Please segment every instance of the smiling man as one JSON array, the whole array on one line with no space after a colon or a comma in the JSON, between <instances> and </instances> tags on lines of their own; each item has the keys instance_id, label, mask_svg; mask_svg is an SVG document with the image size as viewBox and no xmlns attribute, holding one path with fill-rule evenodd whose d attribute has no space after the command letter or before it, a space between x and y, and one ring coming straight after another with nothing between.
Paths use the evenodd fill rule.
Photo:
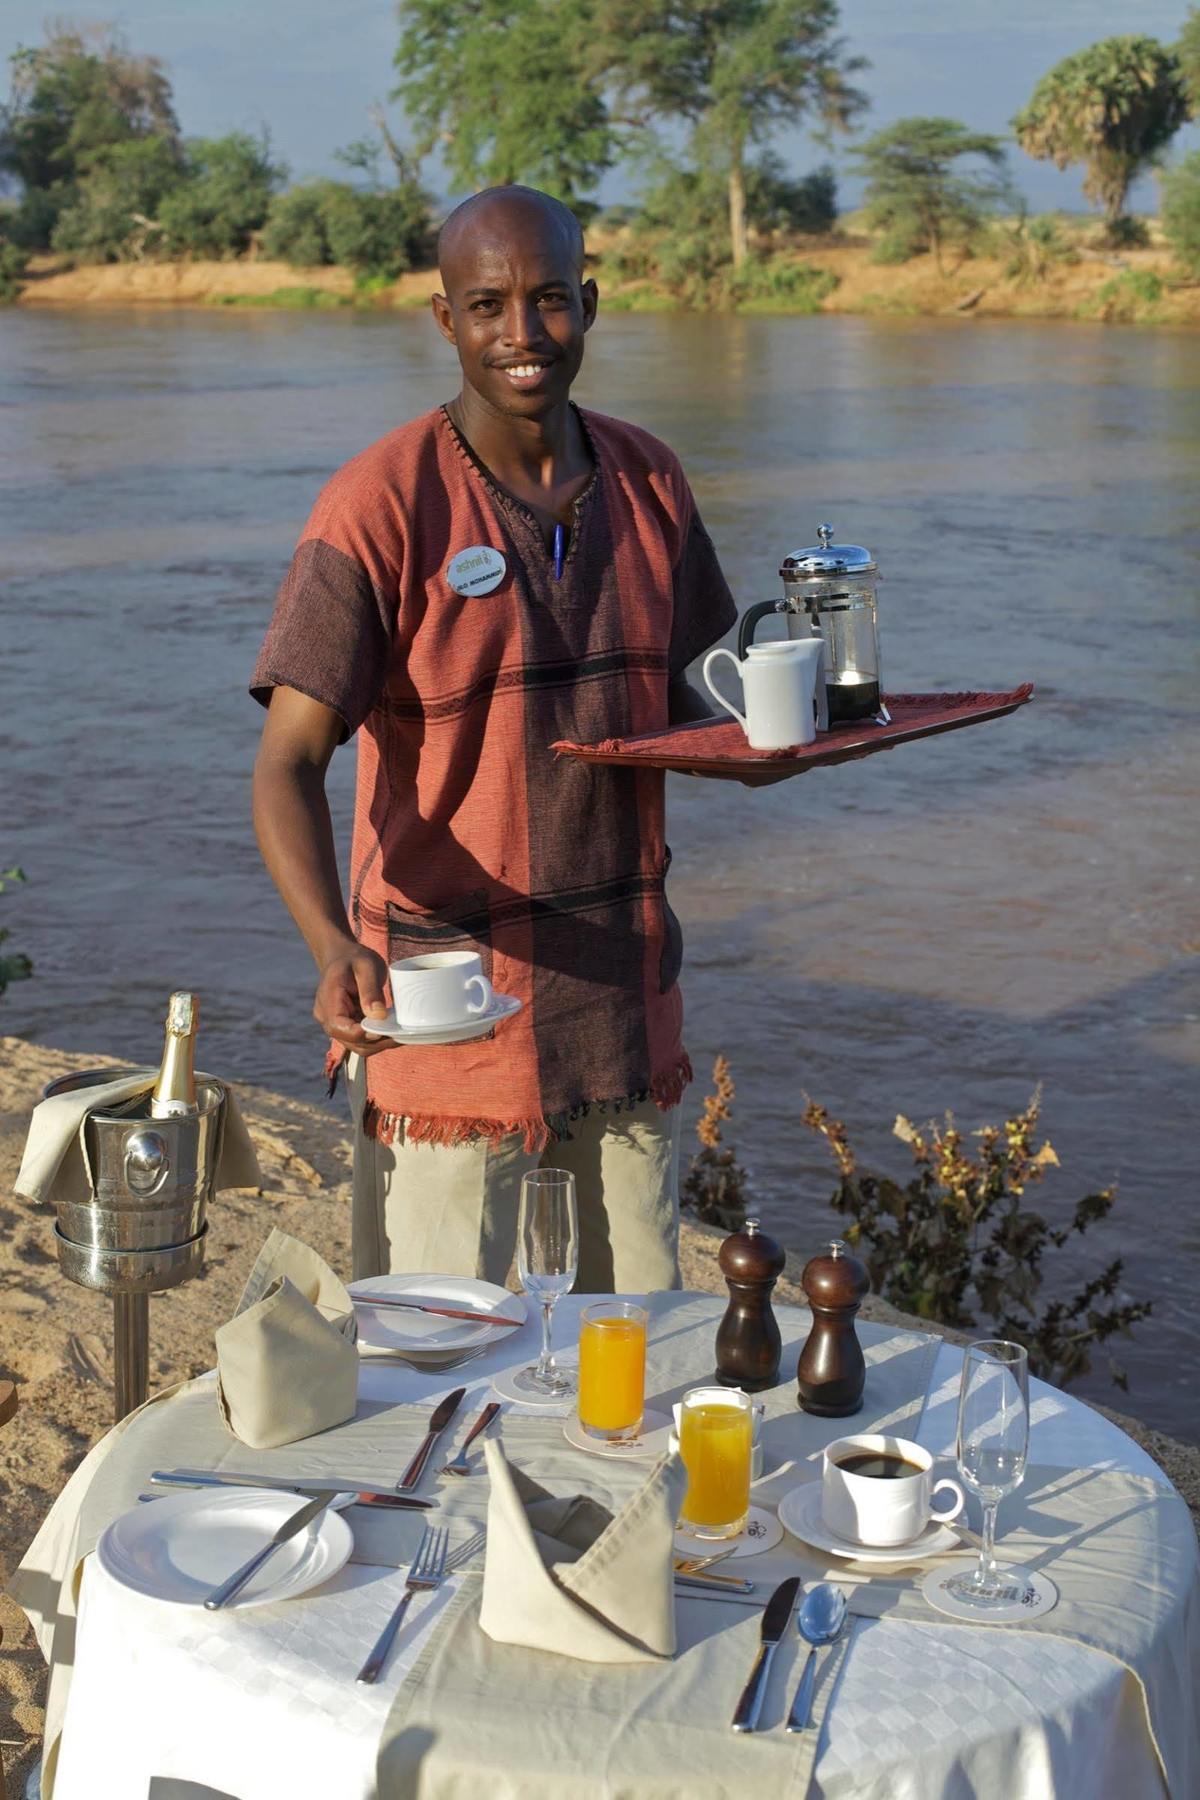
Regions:
<instances>
[{"instance_id":1,"label":"smiling man","mask_svg":"<svg viewBox=\"0 0 1200 1800\"><path fill-rule=\"evenodd\" d=\"M569 397L598 308L577 219L549 196L514 185L475 195L452 214L441 231L435 322L459 354L463 383L456 399L387 435L338 471L316 503L277 602L250 691L269 708L254 777L254 816L263 857L318 965L315 1017L332 1038L331 1071L347 1056L355 1113L354 1274L430 1269L505 1281L514 1247L520 1175L542 1163L575 1171L580 1209L580 1290L641 1291L673 1286L677 1278L679 1102L691 1074L682 1039L679 927L665 899L664 776L555 759L550 744L650 731L708 711L686 682L686 666L734 623L734 604L676 456L643 430L574 406ZM421 1048L368 1034L362 1021L385 1015L389 963L421 952L476 950L497 993L519 997L523 1009L481 1040ZM359 757L348 911L340 884L323 780L336 744L358 731Z\"/></svg>"}]
</instances>

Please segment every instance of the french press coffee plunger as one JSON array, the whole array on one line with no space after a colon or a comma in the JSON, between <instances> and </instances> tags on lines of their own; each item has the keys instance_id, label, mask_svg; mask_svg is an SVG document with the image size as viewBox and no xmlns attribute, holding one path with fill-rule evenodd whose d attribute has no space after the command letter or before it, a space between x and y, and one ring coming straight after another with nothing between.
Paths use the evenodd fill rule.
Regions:
<instances>
[{"instance_id":1,"label":"french press coffee plunger","mask_svg":"<svg viewBox=\"0 0 1200 1800\"><path fill-rule=\"evenodd\" d=\"M880 576L870 552L861 546L832 543L833 527L823 523L818 529L819 544L792 552L781 563L784 597L751 606L741 618L738 641L738 659L744 659L759 621L772 613L786 614L788 635L791 639L819 635L824 643L829 727L871 719L887 724L891 717L882 703L875 589Z\"/></svg>"}]
</instances>

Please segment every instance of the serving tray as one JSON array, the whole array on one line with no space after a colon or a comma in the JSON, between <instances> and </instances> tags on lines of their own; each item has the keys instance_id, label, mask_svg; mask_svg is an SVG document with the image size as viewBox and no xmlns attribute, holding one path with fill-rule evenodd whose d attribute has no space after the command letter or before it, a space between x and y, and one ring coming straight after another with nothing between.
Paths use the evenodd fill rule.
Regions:
<instances>
[{"instance_id":1,"label":"serving tray","mask_svg":"<svg viewBox=\"0 0 1200 1800\"><path fill-rule=\"evenodd\" d=\"M1032 697L1032 682L1004 692L888 694L884 697L892 722L883 726L870 721L841 725L819 734L812 744L789 749L763 750L751 748L740 725L735 720L700 720L643 735L608 739L590 745L561 740L550 746L556 753L590 763L620 765L706 775L728 776L765 767L794 774L867 756L905 742L958 729L1012 713Z\"/></svg>"}]
</instances>

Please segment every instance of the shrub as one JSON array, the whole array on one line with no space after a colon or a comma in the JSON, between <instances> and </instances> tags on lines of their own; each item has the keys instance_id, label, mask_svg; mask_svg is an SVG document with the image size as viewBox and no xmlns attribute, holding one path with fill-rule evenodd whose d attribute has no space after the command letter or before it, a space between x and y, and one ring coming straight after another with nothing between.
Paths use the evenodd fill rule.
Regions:
<instances>
[{"instance_id":1,"label":"shrub","mask_svg":"<svg viewBox=\"0 0 1200 1800\"><path fill-rule=\"evenodd\" d=\"M767 312L775 311L796 314L814 314L820 311L822 300L839 285L834 274L805 263L775 258L751 257L729 280L729 295L739 310Z\"/></svg>"},{"instance_id":2,"label":"shrub","mask_svg":"<svg viewBox=\"0 0 1200 1800\"><path fill-rule=\"evenodd\" d=\"M52 233L52 248L75 260L105 262L140 259L161 249L162 231L156 215L165 197L182 178L182 159L176 146L166 137L143 137L117 143L97 154L78 183L73 200L61 212Z\"/></svg>"},{"instance_id":3,"label":"shrub","mask_svg":"<svg viewBox=\"0 0 1200 1800\"><path fill-rule=\"evenodd\" d=\"M22 953L0 953L0 995L13 982L30 978L33 973L33 966L29 958ZM0 872L0 895L9 886L27 881L24 872L15 866ZM12 935L7 929L0 929L0 945Z\"/></svg>"},{"instance_id":4,"label":"shrub","mask_svg":"<svg viewBox=\"0 0 1200 1800\"><path fill-rule=\"evenodd\" d=\"M1079 1199L1067 1223L1058 1227L1024 1204L1026 1192L1060 1163L1048 1140L1036 1145L1041 1097L1036 1092L1024 1110L1000 1126L984 1126L974 1134L980 1150L972 1156L952 1117L919 1131L901 1116L896 1119L894 1134L909 1146L916 1172L906 1183L860 1170L844 1125L816 1103L807 1100L802 1122L826 1139L840 1175L830 1204L851 1221L843 1236L865 1259L875 1291L906 1312L962 1330L985 1326L988 1334L1024 1343L1034 1373L1063 1387L1091 1370L1093 1350L1148 1316L1152 1304L1120 1299L1123 1259L1115 1258L1067 1297L1042 1301L1043 1259L1108 1216L1116 1201L1115 1187L1105 1188ZM1125 1372L1109 1357L1110 1377L1127 1388Z\"/></svg>"},{"instance_id":5,"label":"shrub","mask_svg":"<svg viewBox=\"0 0 1200 1800\"><path fill-rule=\"evenodd\" d=\"M409 181L390 189L372 190L326 179L297 188L275 200L261 239L264 253L299 267L339 264L367 277L380 276L391 281L421 260L430 248L429 201L419 184Z\"/></svg>"},{"instance_id":6,"label":"shrub","mask_svg":"<svg viewBox=\"0 0 1200 1800\"><path fill-rule=\"evenodd\" d=\"M726 1231L740 1230L746 1219L746 1174L737 1162L734 1151L723 1144L721 1125L731 1120L735 1088L726 1059L718 1055L713 1068L714 1093L705 1097L697 1131L701 1147L693 1160L681 1189L681 1208L691 1213L703 1223L717 1226Z\"/></svg>"},{"instance_id":7,"label":"shrub","mask_svg":"<svg viewBox=\"0 0 1200 1800\"><path fill-rule=\"evenodd\" d=\"M1163 192L1162 219L1163 229L1175 259L1183 270L1192 277L1200 277L1200 151L1194 151L1163 176L1162 187Z\"/></svg>"},{"instance_id":8,"label":"shrub","mask_svg":"<svg viewBox=\"0 0 1200 1800\"><path fill-rule=\"evenodd\" d=\"M1157 308L1164 295L1162 279L1151 271L1125 270L1104 283L1092 299L1081 304L1077 315L1082 319L1095 319L1116 323L1157 323L1159 316Z\"/></svg>"},{"instance_id":9,"label":"shrub","mask_svg":"<svg viewBox=\"0 0 1200 1800\"><path fill-rule=\"evenodd\" d=\"M27 252L10 239L0 235L0 305L13 304L19 295L27 261Z\"/></svg>"},{"instance_id":10,"label":"shrub","mask_svg":"<svg viewBox=\"0 0 1200 1800\"><path fill-rule=\"evenodd\" d=\"M1079 262L1078 252L1064 236L1059 222L1051 215L1040 215L1027 219L1022 218L1006 234L1010 253L1004 269L1005 276L1020 285L1043 281L1053 265Z\"/></svg>"},{"instance_id":11,"label":"shrub","mask_svg":"<svg viewBox=\"0 0 1200 1800\"><path fill-rule=\"evenodd\" d=\"M157 220L169 253L225 260L243 254L267 217L273 193L287 173L284 166L271 161L267 139L234 132L222 138L194 140L186 145L182 179L164 194Z\"/></svg>"}]
</instances>

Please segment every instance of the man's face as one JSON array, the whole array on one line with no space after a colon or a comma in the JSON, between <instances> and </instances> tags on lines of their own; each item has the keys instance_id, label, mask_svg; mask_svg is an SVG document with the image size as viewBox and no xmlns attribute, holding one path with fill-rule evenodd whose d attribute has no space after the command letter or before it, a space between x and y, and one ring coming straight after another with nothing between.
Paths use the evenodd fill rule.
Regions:
<instances>
[{"instance_id":1,"label":"man's face","mask_svg":"<svg viewBox=\"0 0 1200 1800\"><path fill-rule=\"evenodd\" d=\"M479 212L444 254L442 273L447 293L433 296L433 308L440 330L457 349L465 381L492 410L518 418L539 419L565 401L582 362L585 334L594 320L598 298L594 281L582 281L565 231L532 208L499 203Z\"/></svg>"}]
</instances>

